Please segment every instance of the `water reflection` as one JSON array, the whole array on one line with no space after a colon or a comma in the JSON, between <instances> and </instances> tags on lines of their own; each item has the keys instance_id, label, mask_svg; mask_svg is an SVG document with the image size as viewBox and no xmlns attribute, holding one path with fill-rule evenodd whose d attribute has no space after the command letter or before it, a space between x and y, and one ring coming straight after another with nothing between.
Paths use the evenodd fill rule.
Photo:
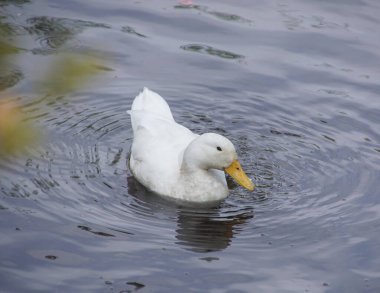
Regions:
<instances>
[{"instance_id":1,"label":"water reflection","mask_svg":"<svg viewBox=\"0 0 380 293\"><path fill-rule=\"evenodd\" d=\"M205 14L210 15L224 21L228 21L244 23L252 23L252 21L246 18L240 16L236 14L232 14L230 13L212 10L205 6L184 3L179 5L174 6L174 8L179 9L193 9L197 11Z\"/></svg>"},{"instance_id":2,"label":"water reflection","mask_svg":"<svg viewBox=\"0 0 380 293\"><path fill-rule=\"evenodd\" d=\"M37 41L41 44L42 48L34 49L33 52L37 54L48 54L53 53L75 37L77 35L87 28L110 28L109 26L104 24L95 22L64 18L60 18L43 16L33 17L28 19L27 22L30 26L24 29L31 35L37 36Z\"/></svg>"},{"instance_id":3,"label":"water reflection","mask_svg":"<svg viewBox=\"0 0 380 293\"><path fill-rule=\"evenodd\" d=\"M178 241L176 243L183 246L187 249L196 252L209 252L222 250L228 247L231 243L232 239L238 231L238 227L246 223L248 220L253 218L253 209L246 209L240 212L236 215L230 216L228 214L224 214L220 209L216 208L214 209L197 210L189 209L179 209L178 212L176 236Z\"/></svg>"},{"instance_id":4,"label":"water reflection","mask_svg":"<svg viewBox=\"0 0 380 293\"><path fill-rule=\"evenodd\" d=\"M16 42L15 38L20 32L20 27L17 25L9 22L8 19L11 19L11 16L9 16L1 9L0 13L0 91L2 91L17 84L23 78L23 74L14 64L12 56L22 52L23 50L19 48ZM8 4L9 3L0 3L0 8Z\"/></svg>"},{"instance_id":5,"label":"water reflection","mask_svg":"<svg viewBox=\"0 0 380 293\"><path fill-rule=\"evenodd\" d=\"M4 0L0 1L0 7L1 7L12 4L13 5L19 6L23 4L30 3L30 0Z\"/></svg>"},{"instance_id":6,"label":"water reflection","mask_svg":"<svg viewBox=\"0 0 380 293\"><path fill-rule=\"evenodd\" d=\"M24 78L24 76L22 72L20 70L16 69L9 69L8 68L7 73L0 72L0 91L2 91L8 88L15 86L18 82Z\"/></svg>"},{"instance_id":7,"label":"water reflection","mask_svg":"<svg viewBox=\"0 0 380 293\"><path fill-rule=\"evenodd\" d=\"M181 49L188 51L216 56L225 59L243 59L244 57L245 56L241 55L228 51L214 48L210 46L199 44L189 44L181 46Z\"/></svg>"},{"instance_id":8,"label":"water reflection","mask_svg":"<svg viewBox=\"0 0 380 293\"><path fill-rule=\"evenodd\" d=\"M121 29L121 31L129 34L135 35L139 37L146 38L147 36L142 34L138 32L133 28L130 26L123 26Z\"/></svg>"},{"instance_id":9,"label":"water reflection","mask_svg":"<svg viewBox=\"0 0 380 293\"><path fill-rule=\"evenodd\" d=\"M177 221L177 227L175 231L175 238L179 241L175 242L188 250L201 253L223 250L229 246L232 240L239 230L239 226L243 225L250 219L254 218L253 207L227 207L222 203L215 207L205 207L204 205L184 206L162 198L152 193L147 190L131 176L128 179L128 193L140 201L132 205L134 212L155 218L160 214L164 213L169 220Z\"/></svg>"}]
</instances>

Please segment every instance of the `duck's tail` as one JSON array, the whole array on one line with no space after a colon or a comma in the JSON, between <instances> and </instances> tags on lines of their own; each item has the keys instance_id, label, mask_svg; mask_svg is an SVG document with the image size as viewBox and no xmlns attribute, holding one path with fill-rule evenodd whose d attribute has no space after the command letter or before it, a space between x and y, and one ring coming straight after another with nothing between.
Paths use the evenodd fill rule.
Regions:
<instances>
[{"instance_id":1,"label":"duck's tail","mask_svg":"<svg viewBox=\"0 0 380 293\"><path fill-rule=\"evenodd\" d=\"M128 114L132 115L133 112L144 112L148 115L152 114L160 117L165 119L174 120L169 106L165 100L158 94L152 91L145 87L144 87L143 91L138 94L135 98L132 104L131 110L127 111Z\"/></svg>"}]
</instances>

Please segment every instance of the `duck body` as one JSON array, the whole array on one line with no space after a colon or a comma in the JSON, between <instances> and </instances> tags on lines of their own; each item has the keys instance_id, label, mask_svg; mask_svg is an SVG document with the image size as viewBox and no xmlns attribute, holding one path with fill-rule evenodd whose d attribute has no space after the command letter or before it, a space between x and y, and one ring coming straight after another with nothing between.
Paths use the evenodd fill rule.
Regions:
<instances>
[{"instance_id":1,"label":"duck body","mask_svg":"<svg viewBox=\"0 0 380 293\"><path fill-rule=\"evenodd\" d=\"M200 135L195 134L185 127L175 122L169 107L165 100L156 93L144 87L142 92L135 97L130 112L133 134L133 140L129 164L134 177L148 189L160 195L183 201L196 202L205 202L220 201L228 196L228 189L223 169L228 167L237 157L233 144L226 138L213 132Z\"/></svg>"}]
</instances>

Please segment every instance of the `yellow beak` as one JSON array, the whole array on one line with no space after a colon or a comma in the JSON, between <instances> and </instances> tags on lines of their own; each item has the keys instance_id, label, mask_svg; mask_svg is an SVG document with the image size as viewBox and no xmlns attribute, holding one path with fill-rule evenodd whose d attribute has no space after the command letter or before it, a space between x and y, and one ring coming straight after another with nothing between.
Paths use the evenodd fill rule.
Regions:
<instances>
[{"instance_id":1,"label":"yellow beak","mask_svg":"<svg viewBox=\"0 0 380 293\"><path fill-rule=\"evenodd\" d=\"M245 188L251 191L253 191L255 187L255 186L245 173L242 168L238 160L234 160L229 167L225 168L225 172L231 176L236 182Z\"/></svg>"}]
</instances>

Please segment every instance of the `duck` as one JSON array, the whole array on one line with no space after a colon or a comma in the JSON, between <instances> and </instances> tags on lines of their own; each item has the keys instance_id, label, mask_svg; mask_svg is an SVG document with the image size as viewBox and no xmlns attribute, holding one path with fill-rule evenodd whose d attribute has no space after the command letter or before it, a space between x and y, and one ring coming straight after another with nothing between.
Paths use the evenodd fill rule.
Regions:
<instances>
[{"instance_id":1,"label":"duck","mask_svg":"<svg viewBox=\"0 0 380 293\"><path fill-rule=\"evenodd\" d=\"M196 134L184 126L176 122L168 104L158 93L144 87L142 91L137 95L127 113L130 115L133 137L129 160L129 167L134 178L150 191L161 196L184 202L202 203L217 202L226 198L229 193L225 172L229 175L239 184L248 190L253 191L255 186L243 170L232 142L222 135L215 133Z\"/></svg>"}]
</instances>

